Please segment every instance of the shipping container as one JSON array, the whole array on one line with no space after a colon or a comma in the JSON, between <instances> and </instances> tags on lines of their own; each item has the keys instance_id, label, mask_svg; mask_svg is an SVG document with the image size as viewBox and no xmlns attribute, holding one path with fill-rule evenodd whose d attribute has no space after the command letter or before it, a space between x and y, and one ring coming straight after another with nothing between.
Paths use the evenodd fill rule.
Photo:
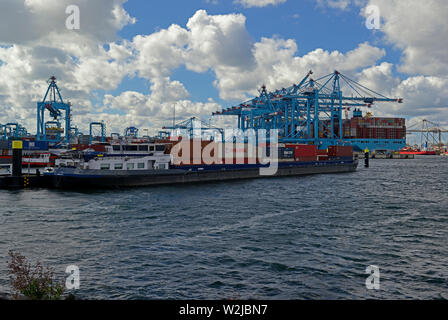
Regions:
<instances>
[{"instance_id":1,"label":"shipping container","mask_svg":"<svg viewBox=\"0 0 448 320\"><path fill-rule=\"evenodd\" d=\"M353 147L351 146L329 146L328 149L328 156L333 157L344 157L353 156Z\"/></svg>"},{"instance_id":2,"label":"shipping container","mask_svg":"<svg viewBox=\"0 0 448 320\"><path fill-rule=\"evenodd\" d=\"M70 149L75 150L84 150L88 148L88 145L86 144L71 144L70 147Z\"/></svg>"},{"instance_id":3,"label":"shipping container","mask_svg":"<svg viewBox=\"0 0 448 320\"><path fill-rule=\"evenodd\" d=\"M89 145L89 149L93 149L96 152L105 152L106 150L105 145L97 144L93 145Z\"/></svg>"},{"instance_id":4,"label":"shipping container","mask_svg":"<svg viewBox=\"0 0 448 320\"><path fill-rule=\"evenodd\" d=\"M327 155L327 150L324 150L320 149L318 150L317 151L317 155L320 156L322 155L325 156Z\"/></svg>"},{"instance_id":5,"label":"shipping container","mask_svg":"<svg viewBox=\"0 0 448 320\"><path fill-rule=\"evenodd\" d=\"M286 147L289 148L293 148L294 150L294 156L295 158L299 158L305 156L305 157L310 156L312 157L317 155L317 148L315 145L295 144L286 144Z\"/></svg>"},{"instance_id":6,"label":"shipping container","mask_svg":"<svg viewBox=\"0 0 448 320\"><path fill-rule=\"evenodd\" d=\"M23 149L26 150L37 150L41 151L48 150L49 148L49 142L45 141L23 141Z\"/></svg>"},{"instance_id":7,"label":"shipping container","mask_svg":"<svg viewBox=\"0 0 448 320\"><path fill-rule=\"evenodd\" d=\"M345 130L344 133L344 137L358 138L379 139L404 139L406 135L403 132L397 133L393 130L405 130L405 119L401 118L355 118L350 119L350 131L349 135ZM393 131L386 131L391 130Z\"/></svg>"}]
</instances>

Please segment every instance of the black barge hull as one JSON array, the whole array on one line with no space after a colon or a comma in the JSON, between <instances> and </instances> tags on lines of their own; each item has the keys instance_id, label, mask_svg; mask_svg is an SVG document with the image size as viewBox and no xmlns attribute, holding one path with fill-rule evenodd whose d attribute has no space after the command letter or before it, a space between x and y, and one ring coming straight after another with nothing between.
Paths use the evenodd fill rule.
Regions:
<instances>
[{"instance_id":1,"label":"black barge hull","mask_svg":"<svg viewBox=\"0 0 448 320\"><path fill-rule=\"evenodd\" d=\"M222 181L261 178L308 175L314 174L335 173L346 173L356 171L358 161L327 164L320 163L305 165L284 165L279 167L275 175L260 175L260 168L243 169L201 170L170 169L163 172L159 171L125 171L110 173L98 170L85 170L81 175L74 170L72 173L66 171L64 174L60 174L56 171L53 175L47 176L50 180L48 182L51 187L66 189L103 188L132 187L175 184Z\"/></svg>"}]
</instances>

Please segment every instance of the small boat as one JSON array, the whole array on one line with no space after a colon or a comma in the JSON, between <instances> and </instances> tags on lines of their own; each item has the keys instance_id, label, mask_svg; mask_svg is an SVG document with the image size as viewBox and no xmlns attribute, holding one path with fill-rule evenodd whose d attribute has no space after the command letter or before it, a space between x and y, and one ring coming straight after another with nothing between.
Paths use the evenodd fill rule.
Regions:
<instances>
[{"instance_id":1,"label":"small boat","mask_svg":"<svg viewBox=\"0 0 448 320\"><path fill-rule=\"evenodd\" d=\"M400 152L400 154L405 154L422 155L435 155L437 154L435 150L424 150L408 148L403 148Z\"/></svg>"},{"instance_id":2,"label":"small boat","mask_svg":"<svg viewBox=\"0 0 448 320\"><path fill-rule=\"evenodd\" d=\"M42 167L48 167L53 166L57 157L50 152L27 152L22 155L22 165L24 168L29 167L33 168ZM0 156L0 163L5 164L12 163L12 154L8 153Z\"/></svg>"}]
</instances>

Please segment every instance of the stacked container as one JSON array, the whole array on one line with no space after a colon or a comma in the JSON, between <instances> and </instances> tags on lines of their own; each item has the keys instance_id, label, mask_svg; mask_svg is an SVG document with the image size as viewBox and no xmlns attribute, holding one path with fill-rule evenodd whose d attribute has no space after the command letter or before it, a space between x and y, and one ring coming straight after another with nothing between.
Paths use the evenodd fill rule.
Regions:
<instances>
[{"instance_id":1,"label":"stacked container","mask_svg":"<svg viewBox=\"0 0 448 320\"><path fill-rule=\"evenodd\" d=\"M352 160L353 158L353 147L351 146L329 146L328 149L328 156L330 159L345 160Z\"/></svg>"},{"instance_id":2,"label":"stacked container","mask_svg":"<svg viewBox=\"0 0 448 320\"><path fill-rule=\"evenodd\" d=\"M343 136L347 139L406 139L406 134L405 119L401 118L366 118L355 117L344 123L343 126ZM329 126L329 119L328 124Z\"/></svg>"},{"instance_id":3,"label":"stacked container","mask_svg":"<svg viewBox=\"0 0 448 320\"><path fill-rule=\"evenodd\" d=\"M294 150L294 157L295 161L305 161L303 162L317 161L317 148L315 145L297 144L286 144L286 148L290 148Z\"/></svg>"}]
</instances>

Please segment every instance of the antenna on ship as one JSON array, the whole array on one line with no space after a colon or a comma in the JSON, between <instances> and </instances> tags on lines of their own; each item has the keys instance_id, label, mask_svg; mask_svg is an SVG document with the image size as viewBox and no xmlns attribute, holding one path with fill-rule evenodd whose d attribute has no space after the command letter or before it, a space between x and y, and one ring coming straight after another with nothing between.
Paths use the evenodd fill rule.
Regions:
<instances>
[{"instance_id":1,"label":"antenna on ship","mask_svg":"<svg viewBox=\"0 0 448 320\"><path fill-rule=\"evenodd\" d=\"M176 112L175 114L176 109L176 105L174 102L173 107L173 130L175 126L175 120Z\"/></svg>"}]
</instances>

